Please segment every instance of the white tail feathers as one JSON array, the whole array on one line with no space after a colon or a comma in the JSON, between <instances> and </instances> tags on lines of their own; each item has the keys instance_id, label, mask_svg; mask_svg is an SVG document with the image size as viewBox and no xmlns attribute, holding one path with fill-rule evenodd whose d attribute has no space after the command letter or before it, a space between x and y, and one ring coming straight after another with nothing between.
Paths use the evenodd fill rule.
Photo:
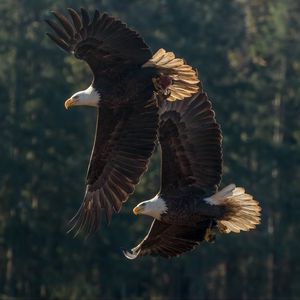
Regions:
<instances>
[{"instance_id":1,"label":"white tail feathers","mask_svg":"<svg viewBox=\"0 0 300 300\"><path fill-rule=\"evenodd\" d=\"M153 56L153 57L144 64L143 67L153 67L158 69L162 75L167 76L171 79L172 83L168 88L169 94L168 99L169 101L182 100L191 96L199 90L199 82L197 71L193 70L191 66L185 64L184 60L180 58L176 58L173 52L167 52L163 49L159 49Z\"/></svg>"},{"instance_id":2,"label":"white tail feathers","mask_svg":"<svg viewBox=\"0 0 300 300\"><path fill-rule=\"evenodd\" d=\"M261 209L258 202L250 195L245 193L245 189L240 187L236 187L234 184L230 184L210 197L203 199L208 203L212 205L225 205L225 213L224 217L218 221L219 230L226 233L233 232L239 233L241 231L248 231L255 228L260 222L260 213Z\"/></svg>"}]
</instances>

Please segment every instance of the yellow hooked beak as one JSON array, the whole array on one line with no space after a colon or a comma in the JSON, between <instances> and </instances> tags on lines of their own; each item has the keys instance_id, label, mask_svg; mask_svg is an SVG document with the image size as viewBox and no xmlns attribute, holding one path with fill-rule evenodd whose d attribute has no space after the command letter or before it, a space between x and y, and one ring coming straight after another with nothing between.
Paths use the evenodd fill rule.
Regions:
<instances>
[{"instance_id":1,"label":"yellow hooked beak","mask_svg":"<svg viewBox=\"0 0 300 300\"><path fill-rule=\"evenodd\" d=\"M72 98L70 98L66 100L64 104L66 109L69 109L72 105L73 107L74 102L76 102L76 100Z\"/></svg>"},{"instance_id":2,"label":"yellow hooked beak","mask_svg":"<svg viewBox=\"0 0 300 300\"><path fill-rule=\"evenodd\" d=\"M137 206L133 208L133 213L136 215L138 215L141 209L139 209L141 208Z\"/></svg>"}]
</instances>

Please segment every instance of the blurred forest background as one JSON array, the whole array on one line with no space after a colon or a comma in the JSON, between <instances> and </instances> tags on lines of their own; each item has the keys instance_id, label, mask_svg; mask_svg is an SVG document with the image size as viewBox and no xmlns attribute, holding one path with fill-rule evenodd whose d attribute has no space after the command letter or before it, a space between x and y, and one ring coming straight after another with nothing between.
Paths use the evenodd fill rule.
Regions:
<instances>
[{"instance_id":1,"label":"blurred forest background","mask_svg":"<svg viewBox=\"0 0 300 300\"><path fill-rule=\"evenodd\" d=\"M300 109L299 105L300 85L300 2L296 0L233 0L229 1L215 0L129 0L78 0L74 1L48 0L0 0L0 219L0 299L11 299L244 299L300 299L300 241L299 236L300 202ZM169 260L148 257L134 261L125 260L120 249L130 247L143 237L148 229L150 219L134 217L131 211L134 205L155 195L159 186L159 154L155 153L148 171L134 194L119 215L115 215L110 227L103 226L102 230L87 240L66 234L67 222L79 207L83 195L86 170L93 141L96 111L90 108L76 108L65 111L63 103L73 93L88 86L91 80L91 74L85 64L64 53L45 37L45 33L48 29L43 21L53 9L65 10L69 6L76 8L84 7L106 11L122 19L139 32L154 51L161 47L173 51L198 69L205 90L210 96L224 135L224 169L223 184L235 183L246 187L261 203L263 210L262 224L254 232L218 236L216 244L204 244L196 250L179 258Z\"/></svg>"}]
</instances>

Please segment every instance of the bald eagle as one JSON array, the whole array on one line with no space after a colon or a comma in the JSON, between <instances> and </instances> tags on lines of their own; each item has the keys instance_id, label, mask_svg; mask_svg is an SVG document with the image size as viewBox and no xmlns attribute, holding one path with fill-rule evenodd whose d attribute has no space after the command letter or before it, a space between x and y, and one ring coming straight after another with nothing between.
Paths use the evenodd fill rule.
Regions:
<instances>
[{"instance_id":1,"label":"bald eagle","mask_svg":"<svg viewBox=\"0 0 300 300\"><path fill-rule=\"evenodd\" d=\"M193 249L203 241L213 241L216 232L224 233L246 231L255 228L260 222L260 208L258 202L250 195L245 193L244 189L231 184L220 190L219 188L222 172L222 149L221 145L222 137L220 127L216 121L214 112L206 94L199 92L187 101L163 102L159 112L160 116L159 139L162 156L161 179L161 190L153 199L142 202L133 209L133 213L151 216L154 220L148 233L141 243L129 251L124 251L125 256L130 259L148 255L168 257L176 256Z\"/></svg>"},{"instance_id":2,"label":"bald eagle","mask_svg":"<svg viewBox=\"0 0 300 300\"><path fill-rule=\"evenodd\" d=\"M80 13L69 7L69 18L58 12L52 12L57 21L45 20L55 33L46 33L58 46L88 64L93 74L93 81L87 89L77 92L64 102L66 108L84 105L96 107L98 111L95 139L87 173L85 195L81 206L77 213L71 221L71 229L77 233L82 230L89 234L98 228L103 210L107 219L110 223L112 213L121 211L122 203L126 201L146 169L157 139L158 119L158 102L164 100L171 101L184 99L198 91L198 82L197 73L181 59L176 58L172 52L167 52L163 49L158 50L154 55L141 37L119 20L106 14L101 14L96 9L92 18L84 8Z\"/></svg>"}]
</instances>

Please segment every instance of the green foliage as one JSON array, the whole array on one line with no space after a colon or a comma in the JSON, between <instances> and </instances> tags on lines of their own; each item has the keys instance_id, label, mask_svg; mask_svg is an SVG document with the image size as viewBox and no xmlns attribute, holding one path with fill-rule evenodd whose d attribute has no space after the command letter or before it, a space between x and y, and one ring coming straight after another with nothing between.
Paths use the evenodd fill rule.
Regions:
<instances>
[{"instance_id":1,"label":"green foliage","mask_svg":"<svg viewBox=\"0 0 300 300\"><path fill-rule=\"evenodd\" d=\"M0 30L0 129L0 299L263 299L296 299L300 298L299 277L299 258L300 244L297 238L299 230L300 166L300 126L298 97L300 90L299 2L295 0L253 1L239 0L229 1L187 0L157 1L134 0L130 1L106 0L98 1L0 0L1 25ZM263 222L255 231L238 235L219 236L215 244L204 244L195 251L176 259L146 258L131 262L123 257L120 248L132 246L146 234L151 219L134 217L130 211L136 203L151 197L158 191L160 162L158 152L154 155L149 170L120 214L115 216L110 227L103 226L100 232L86 240L80 237L75 239L66 233L67 222L79 207L83 195L85 174L93 141L96 111L88 108L73 109L67 112L63 107L64 99L90 84L91 76L87 66L64 53L46 38L43 18L48 17L51 9L64 9L69 6L78 7L99 8L119 17L138 30L153 50L163 47L183 57L197 69L214 106L218 119L222 125L224 138L224 185L233 182L244 187L260 201L263 208Z\"/></svg>"}]
</instances>

